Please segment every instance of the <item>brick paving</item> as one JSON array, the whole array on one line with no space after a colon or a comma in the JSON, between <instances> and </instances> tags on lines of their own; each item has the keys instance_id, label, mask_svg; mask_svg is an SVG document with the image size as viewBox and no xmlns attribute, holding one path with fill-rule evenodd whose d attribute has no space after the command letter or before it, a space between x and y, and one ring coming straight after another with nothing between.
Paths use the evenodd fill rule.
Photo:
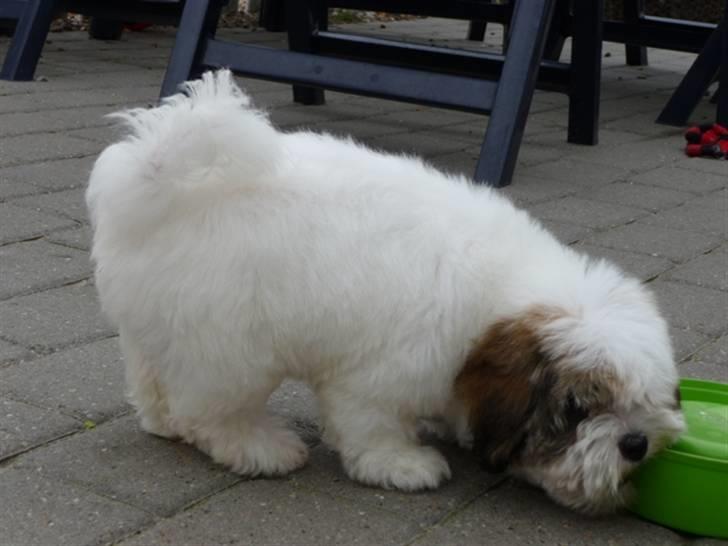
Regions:
<instances>
[{"instance_id":1,"label":"brick paving","mask_svg":"<svg viewBox=\"0 0 728 546\"><path fill-rule=\"evenodd\" d=\"M125 35L121 42L93 42L80 32L51 35L33 83L0 82L0 507L0 543L4 545L169 544L578 544L711 544L719 541L684 536L625 514L595 519L578 516L549 502L541 492L503 477L483 473L465 453L445 447L454 472L453 480L435 493L405 494L363 487L346 480L335 456L319 442L314 401L305 386L288 382L272 397L271 406L293 423L312 448L309 465L285 479L248 481L218 467L191 447L142 434L123 399L123 371L114 332L99 313L88 259L89 233L82 193L93 159L117 134L103 115L124 107L152 104L156 99L173 38L171 30ZM651 50L649 67L625 67L622 46L605 45L601 143L597 148L566 144L567 101L563 95L537 92L513 186L504 191L540 218L563 240L590 254L612 259L653 287L670 322L682 375L728 380L728 162L683 157L680 130L652 123L694 56ZM292 105L287 86L251 80L240 80L279 126L291 129L303 126L355 137L379 149L418 153L445 170L472 173L488 118L330 92L325 107ZM429 20L357 25L362 32L395 33L462 46L464 23ZM281 45L282 35L227 29L231 39ZM709 121L713 108L703 104L693 117L696 122ZM500 37L489 33L485 47L493 47ZM0 55L4 55L8 39L0 39Z\"/></svg>"}]
</instances>

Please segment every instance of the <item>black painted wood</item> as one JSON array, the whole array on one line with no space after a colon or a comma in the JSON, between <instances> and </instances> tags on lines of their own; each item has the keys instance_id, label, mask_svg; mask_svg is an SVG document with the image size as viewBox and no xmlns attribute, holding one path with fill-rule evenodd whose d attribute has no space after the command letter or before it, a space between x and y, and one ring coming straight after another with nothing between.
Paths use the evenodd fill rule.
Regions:
<instances>
[{"instance_id":1,"label":"black painted wood","mask_svg":"<svg viewBox=\"0 0 728 546\"><path fill-rule=\"evenodd\" d=\"M10 19L15 20L20 19L21 16L28 4L27 0L0 0L0 19Z\"/></svg>"},{"instance_id":2,"label":"black painted wood","mask_svg":"<svg viewBox=\"0 0 728 546\"><path fill-rule=\"evenodd\" d=\"M623 0L623 14L624 22L628 24L639 24L640 20L645 14L645 0ZM644 66L648 64L647 49L644 45L636 44L626 44L625 48L627 65L634 66Z\"/></svg>"},{"instance_id":3,"label":"black painted wood","mask_svg":"<svg viewBox=\"0 0 728 546\"><path fill-rule=\"evenodd\" d=\"M14 34L7 52L3 66L0 72L0 79L19 80L17 81L32 80L48 32L50 27L56 6L56 0L27 0L27 5L18 18Z\"/></svg>"},{"instance_id":4,"label":"black painted wood","mask_svg":"<svg viewBox=\"0 0 728 546\"><path fill-rule=\"evenodd\" d=\"M63 11L71 11L82 14L112 20L140 20L163 24L175 24L179 18L182 2L178 0L28 0L21 2L14 0L0 0L0 18L17 19L17 24L0 73L0 79L21 80L28 80L32 79L54 15Z\"/></svg>"},{"instance_id":5,"label":"black painted wood","mask_svg":"<svg viewBox=\"0 0 728 546\"><path fill-rule=\"evenodd\" d=\"M211 39L206 45L203 63L206 68L216 68L227 67L239 74L273 81L284 82L360 95L396 99L402 101L479 113L489 113L492 108L497 84L493 81L452 75L447 75L370 63L274 49L262 46L247 45Z\"/></svg>"},{"instance_id":6,"label":"black painted wood","mask_svg":"<svg viewBox=\"0 0 728 546\"><path fill-rule=\"evenodd\" d=\"M572 79L569 92L569 118L568 141L572 143L594 145L598 144L598 126L600 102L602 40L602 28L603 0L591 0L587 2L574 2L574 22L571 67Z\"/></svg>"},{"instance_id":7,"label":"black painted wood","mask_svg":"<svg viewBox=\"0 0 728 546\"><path fill-rule=\"evenodd\" d=\"M174 46L161 88L161 98L176 93L179 85L201 71L201 61L206 43L215 33L217 21L216 17L221 9L221 0L189 0L184 6Z\"/></svg>"},{"instance_id":8,"label":"black painted wood","mask_svg":"<svg viewBox=\"0 0 728 546\"><path fill-rule=\"evenodd\" d=\"M720 47L719 88L717 94L717 122L728 128L728 5L723 16Z\"/></svg>"},{"instance_id":9,"label":"black painted wood","mask_svg":"<svg viewBox=\"0 0 728 546\"><path fill-rule=\"evenodd\" d=\"M509 43L498 85L491 115L475 173L475 180L484 183L499 187L509 184L513 173L526 122L534 88L544 49L546 36L554 10L554 3L546 0L529 0L516 2L511 23L511 31Z\"/></svg>"},{"instance_id":10,"label":"black painted wood","mask_svg":"<svg viewBox=\"0 0 728 546\"><path fill-rule=\"evenodd\" d=\"M418 12L437 5L436 13L476 20L484 14L483 8L513 25L512 41L505 56L493 56L401 43L326 31L326 22L321 10L327 5L346 6L351 0L332 0L330 5L321 0L300 0L286 5L290 50L283 50L226 42L201 35L203 28L187 19L199 19L212 8L212 0L188 0L161 95L169 95L186 77L208 68L229 67L237 73L264 79L291 83L306 93L327 89L480 113L491 113L491 118L475 176L478 181L498 186L510 183L542 57L544 42L555 0L518 0L512 13L508 6L490 4L489 0L474 0L446 2L427 0L414 4L410 2L359 1L355 6L384 11ZM568 74L557 62L543 68L563 90L568 86ZM305 102L317 102L316 95L299 96ZM459 70L442 66L449 61L458 64Z\"/></svg>"},{"instance_id":11,"label":"black painted wood","mask_svg":"<svg viewBox=\"0 0 728 546\"><path fill-rule=\"evenodd\" d=\"M707 89L718 76L721 60L721 43L724 38L726 25L725 21L713 31L702 50L656 120L659 123L668 125L683 126L687 123L694 109L704 96ZM724 112L720 109L721 101L719 97L719 111ZM725 94L724 88L720 93Z\"/></svg>"},{"instance_id":12,"label":"black painted wood","mask_svg":"<svg viewBox=\"0 0 728 546\"><path fill-rule=\"evenodd\" d=\"M312 0L288 0L285 5L285 10L287 19L288 39L288 46L291 51L307 53L316 53L315 35L320 29L320 21L322 9L322 3ZM325 103L324 89L319 88L294 85L292 89L294 102L306 105L320 105Z\"/></svg>"}]
</instances>

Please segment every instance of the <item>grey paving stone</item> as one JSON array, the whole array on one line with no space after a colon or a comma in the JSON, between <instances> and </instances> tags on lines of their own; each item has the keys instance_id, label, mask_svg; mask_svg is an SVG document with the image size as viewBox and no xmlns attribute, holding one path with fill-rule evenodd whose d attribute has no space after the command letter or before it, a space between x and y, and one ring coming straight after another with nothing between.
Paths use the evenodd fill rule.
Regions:
<instances>
[{"instance_id":1,"label":"grey paving stone","mask_svg":"<svg viewBox=\"0 0 728 546\"><path fill-rule=\"evenodd\" d=\"M670 337L672 341L676 362L681 362L691 356L697 351L709 343L710 338L693 330L674 327L670 327Z\"/></svg>"},{"instance_id":2,"label":"grey paving stone","mask_svg":"<svg viewBox=\"0 0 728 546\"><path fill-rule=\"evenodd\" d=\"M116 124L115 125L100 127L92 127L68 131L64 132L70 136L94 141L106 146L118 141L127 133L126 129L120 125Z\"/></svg>"},{"instance_id":3,"label":"grey paving stone","mask_svg":"<svg viewBox=\"0 0 728 546\"><path fill-rule=\"evenodd\" d=\"M648 137L654 138L656 135L669 136L673 138L677 141L682 138L681 132L672 127L659 125L655 124L656 111L638 113L625 117L618 118L604 123L600 122L600 141L602 130L625 132L630 133L643 138Z\"/></svg>"},{"instance_id":4,"label":"grey paving stone","mask_svg":"<svg viewBox=\"0 0 728 546\"><path fill-rule=\"evenodd\" d=\"M562 127L554 131L552 127L550 131L539 132L533 135L527 135L524 139L525 142L542 146L550 146L560 148L571 153L574 145L566 140L566 133ZM636 142L646 139L643 135L616 130L606 130L599 126L599 146L614 146L628 142Z\"/></svg>"},{"instance_id":5,"label":"grey paving stone","mask_svg":"<svg viewBox=\"0 0 728 546\"><path fill-rule=\"evenodd\" d=\"M461 124L468 124L480 126L481 130L485 128L486 124L486 117L480 115L450 110L438 109L430 108L422 106L415 106L412 108L408 108L402 110L370 118L373 121L377 121L400 127L402 130L407 131L433 129L443 129L447 126L451 126Z\"/></svg>"},{"instance_id":6,"label":"grey paving stone","mask_svg":"<svg viewBox=\"0 0 728 546\"><path fill-rule=\"evenodd\" d=\"M586 244L580 244L573 247L576 251L581 251L596 258L604 258L616 264L622 268L628 273L636 276L643 281L653 278L672 268L673 264L668 259L642 254L618 250Z\"/></svg>"},{"instance_id":7,"label":"grey paving stone","mask_svg":"<svg viewBox=\"0 0 728 546\"><path fill-rule=\"evenodd\" d=\"M671 325L686 329L694 330L710 336L716 336L728 331L728 293L695 286L662 281L656 281L649 284L657 295L660 306Z\"/></svg>"},{"instance_id":8,"label":"grey paving stone","mask_svg":"<svg viewBox=\"0 0 728 546\"><path fill-rule=\"evenodd\" d=\"M675 166L689 171L693 173L692 179L696 180L708 175L717 175L724 178L723 188L725 186L726 169L728 169L728 165L723 161L706 158L692 158L685 156L679 159L675 162ZM711 117L708 121L713 122L715 118Z\"/></svg>"},{"instance_id":9,"label":"grey paving stone","mask_svg":"<svg viewBox=\"0 0 728 546\"><path fill-rule=\"evenodd\" d=\"M0 218L2 218L3 228L0 232L0 244L31 239L39 237L52 230L67 227L76 226L77 223L69 219L29 210L6 203L0 203Z\"/></svg>"},{"instance_id":10,"label":"grey paving stone","mask_svg":"<svg viewBox=\"0 0 728 546\"><path fill-rule=\"evenodd\" d=\"M42 192L42 189L26 181L15 181L6 179L3 174L4 169L0 169L0 201L4 201L10 198L29 195Z\"/></svg>"},{"instance_id":11,"label":"grey paving stone","mask_svg":"<svg viewBox=\"0 0 728 546\"><path fill-rule=\"evenodd\" d=\"M0 80L0 95L26 94L36 88L35 82L20 81ZM0 41L0 51L4 57L7 46L5 42Z\"/></svg>"},{"instance_id":12,"label":"grey paving stone","mask_svg":"<svg viewBox=\"0 0 728 546\"><path fill-rule=\"evenodd\" d=\"M596 164L610 166L616 164L623 168L638 171L642 171L663 166L679 158L684 154L681 141L673 138L659 138L651 140L642 141L638 147L631 143L608 147L597 146L593 147L575 147L575 151L567 157L583 161L592 162Z\"/></svg>"},{"instance_id":13,"label":"grey paving stone","mask_svg":"<svg viewBox=\"0 0 728 546\"><path fill-rule=\"evenodd\" d=\"M108 106L110 111L135 104L141 106L153 103L157 100L159 89L158 85L131 87L127 86L115 87L104 89L89 89L82 93L71 90L31 93L20 96L0 96L0 113L52 111L65 108L72 108L96 106ZM88 72L93 72L92 67L87 65ZM58 64L64 68L69 68Z\"/></svg>"},{"instance_id":14,"label":"grey paving stone","mask_svg":"<svg viewBox=\"0 0 728 546\"><path fill-rule=\"evenodd\" d=\"M721 243L721 238L710 234L674 230L664 227L652 226L639 223L634 223L592 235L587 239L588 243L606 247L648 254L652 256L661 256L679 262L685 261L712 249Z\"/></svg>"},{"instance_id":15,"label":"grey paving stone","mask_svg":"<svg viewBox=\"0 0 728 546\"><path fill-rule=\"evenodd\" d=\"M374 508L331 497L321 493L302 490L285 481L256 480L244 482L184 512L162 521L138 535L121 542L119 546L199 544L264 545L302 544L311 545L390 545L403 544L414 538L418 530L416 524ZM245 516L254 513L254 518Z\"/></svg>"},{"instance_id":16,"label":"grey paving stone","mask_svg":"<svg viewBox=\"0 0 728 546\"><path fill-rule=\"evenodd\" d=\"M0 167L16 165L22 163L88 155L99 151L99 145L86 140L73 138L57 133L41 133L30 135L23 135L12 137L0 138Z\"/></svg>"},{"instance_id":17,"label":"grey paving stone","mask_svg":"<svg viewBox=\"0 0 728 546\"><path fill-rule=\"evenodd\" d=\"M17 453L59 437L79 429L81 425L79 421L59 413L15 400L3 394L0 399L0 461ZM0 379L0 392L6 389Z\"/></svg>"},{"instance_id":18,"label":"grey paving stone","mask_svg":"<svg viewBox=\"0 0 728 546\"><path fill-rule=\"evenodd\" d=\"M433 545L444 546L464 544L552 544L635 545L653 544L657 545L684 544L682 537L664 528L642 521L631 515L619 515L597 518L590 518L559 507L538 490L520 484L509 483L486 493L460 513L432 529L413 544L418 546Z\"/></svg>"},{"instance_id":19,"label":"grey paving stone","mask_svg":"<svg viewBox=\"0 0 728 546\"><path fill-rule=\"evenodd\" d=\"M582 186L572 181L562 180L553 180L530 175L523 174L523 172L535 172L533 170L525 169L516 173L512 184L499 190L510 197L519 204L534 204L564 197L574 194L580 190Z\"/></svg>"},{"instance_id":20,"label":"grey paving stone","mask_svg":"<svg viewBox=\"0 0 728 546\"><path fill-rule=\"evenodd\" d=\"M716 364L698 361L690 361L680 365L678 369L681 377L689 377L699 379L728 383L728 365Z\"/></svg>"},{"instance_id":21,"label":"grey paving stone","mask_svg":"<svg viewBox=\"0 0 728 546\"><path fill-rule=\"evenodd\" d=\"M3 545L12 546L86 546L107 544L149 523L152 519L151 515L135 508L95 495L74 484L61 483L33 472L26 472L12 468L0 470L0 504L4 507L0 514L0 533Z\"/></svg>"},{"instance_id":22,"label":"grey paving stone","mask_svg":"<svg viewBox=\"0 0 728 546\"><path fill-rule=\"evenodd\" d=\"M15 92L33 93L55 91L73 91L77 92L110 88L127 87L130 81L142 86L161 86L164 73L143 69L131 70L125 65L122 70L103 73L103 77L96 73L73 74L70 78L71 71L62 70L63 74L53 75L47 73L41 63L37 74L46 77L46 81L38 82L34 84L26 84ZM127 55L137 55L144 51L146 46L140 43L138 47L130 48L118 45L121 42L105 43L96 40L93 47L111 47L117 52L122 51ZM88 45L79 43L70 46L67 42L63 47L67 49L82 49ZM87 48L80 54L85 56L91 53ZM15 83L2 81L0 84Z\"/></svg>"},{"instance_id":23,"label":"grey paving stone","mask_svg":"<svg viewBox=\"0 0 728 546\"><path fill-rule=\"evenodd\" d=\"M3 281L0 285L0 300L16 295L29 293L71 282L75 282L90 276L92 270L88 256L85 252L58 245L54 245L41 240L0 246L0 277Z\"/></svg>"},{"instance_id":24,"label":"grey paving stone","mask_svg":"<svg viewBox=\"0 0 728 546\"><path fill-rule=\"evenodd\" d=\"M115 335L115 330L109 326L101 314L94 287L85 282L78 284L15 298L0 302L0 336L39 351L46 351L71 345L85 343Z\"/></svg>"},{"instance_id":25,"label":"grey paving stone","mask_svg":"<svg viewBox=\"0 0 728 546\"><path fill-rule=\"evenodd\" d=\"M430 131L414 132L383 136L371 139L366 139L367 145L377 150L395 153L401 153L422 156L434 156L448 152L465 151L470 145L461 141L455 141L451 139L444 139L438 135L436 130Z\"/></svg>"},{"instance_id":26,"label":"grey paving stone","mask_svg":"<svg viewBox=\"0 0 728 546\"><path fill-rule=\"evenodd\" d=\"M655 93L648 93L613 99L602 100L600 104L600 121L608 122L612 120L625 118L636 114L648 112L653 112L661 107L664 103L664 98L656 95Z\"/></svg>"},{"instance_id":27,"label":"grey paving stone","mask_svg":"<svg viewBox=\"0 0 728 546\"><path fill-rule=\"evenodd\" d=\"M641 218L639 222L657 226L667 227L674 229L706 233L721 236L724 240L728 238L728 210L710 209L696 205L686 204L681 206L666 210Z\"/></svg>"},{"instance_id":28,"label":"grey paving stone","mask_svg":"<svg viewBox=\"0 0 728 546\"><path fill-rule=\"evenodd\" d=\"M453 475L452 479L435 491L414 493L405 493L364 486L350 480L343 471L338 454L321 445L311 451L309 462L305 468L290 475L289 481L302 489L313 490L357 503L357 505L375 507L411 521L423 528L432 525L471 501L488 487L503 479L502 475L489 474L481 470L472 454L451 446L437 446L448 459Z\"/></svg>"},{"instance_id":29,"label":"grey paving stone","mask_svg":"<svg viewBox=\"0 0 728 546\"><path fill-rule=\"evenodd\" d=\"M592 201L570 197L536 205L529 209L539 218L581 225L593 228L607 228L622 225L644 216L646 212L635 208Z\"/></svg>"},{"instance_id":30,"label":"grey paving stone","mask_svg":"<svg viewBox=\"0 0 728 546\"><path fill-rule=\"evenodd\" d=\"M296 381L286 380L272 395L268 402L268 406L271 411L287 420L307 444L314 445L320 442L316 397L308 386Z\"/></svg>"},{"instance_id":31,"label":"grey paving stone","mask_svg":"<svg viewBox=\"0 0 728 546\"><path fill-rule=\"evenodd\" d=\"M557 181L568 182L573 184L575 190L583 190L590 187L624 179L629 175L629 170L623 167L617 162L607 165L599 165L576 158L568 160L561 160L540 164L535 167L530 167L520 170L518 174L538 179L542 178Z\"/></svg>"},{"instance_id":32,"label":"grey paving stone","mask_svg":"<svg viewBox=\"0 0 728 546\"><path fill-rule=\"evenodd\" d=\"M27 472L35 470L46 476L78 485L105 497L121 501L144 510L167 516L172 514L193 502L225 488L238 481L240 477L213 464L208 457L189 445L162 439L142 432L137 425L135 416L127 416L27 453L15 466Z\"/></svg>"},{"instance_id":33,"label":"grey paving stone","mask_svg":"<svg viewBox=\"0 0 728 546\"><path fill-rule=\"evenodd\" d=\"M80 227L66 230L58 230L46 236L45 239L53 243L87 251L91 249L92 241L92 234L90 226L85 225Z\"/></svg>"},{"instance_id":34,"label":"grey paving stone","mask_svg":"<svg viewBox=\"0 0 728 546\"><path fill-rule=\"evenodd\" d=\"M43 162L2 169L0 169L0 178L18 184L30 183L53 191L82 187L86 186L96 155L86 157Z\"/></svg>"},{"instance_id":35,"label":"grey paving stone","mask_svg":"<svg viewBox=\"0 0 728 546\"><path fill-rule=\"evenodd\" d=\"M22 362L0 370L0 383L14 399L62 412L83 420L90 420L97 423L116 415L131 411L124 398L124 368L116 337L55 353L48 356L28 362Z\"/></svg>"},{"instance_id":36,"label":"grey paving stone","mask_svg":"<svg viewBox=\"0 0 728 546\"><path fill-rule=\"evenodd\" d=\"M406 132L406 130L394 124L389 124L382 120L370 118L357 119L329 120L308 126L308 128L317 132L322 132L331 134L345 138L352 138L358 141L402 132Z\"/></svg>"},{"instance_id":37,"label":"grey paving stone","mask_svg":"<svg viewBox=\"0 0 728 546\"><path fill-rule=\"evenodd\" d=\"M584 240L593 234L595 231L587 227L571 224L546 220L541 223L558 239L565 244L572 244Z\"/></svg>"},{"instance_id":38,"label":"grey paving stone","mask_svg":"<svg viewBox=\"0 0 728 546\"><path fill-rule=\"evenodd\" d=\"M73 74L77 74L92 73L97 74L105 72L116 72L126 70L132 70L139 65L133 65L105 60L99 60L81 59L70 57L57 56L53 59L54 65L67 69Z\"/></svg>"},{"instance_id":39,"label":"grey paving stone","mask_svg":"<svg viewBox=\"0 0 728 546\"><path fill-rule=\"evenodd\" d=\"M520 148L517 160L517 169L547 163L565 157L566 152L565 150L549 147L545 147L534 145L530 145L526 143ZM476 150L480 151L479 146Z\"/></svg>"},{"instance_id":40,"label":"grey paving stone","mask_svg":"<svg viewBox=\"0 0 728 546\"><path fill-rule=\"evenodd\" d=\"M85 188L82 187L73 189L50 193L45 193L17 199L14 199L9 203L15 206L26 208L40 212L50 212L58 216L69 218L77 222L82 223L88 222L88 215L84 197Z\"/></svg>"},{"instance_id":41,"label":"grey paving stone","mask_svg":"<svg viewBox=\"0 0 728 546\"><path fill-rule=\"evenodd\" d=\"M52 132L69 129L73 129L110 123L102 117L108 113L108 107L91 107L87 108L62 109L40 112L31 112L11 113L0 115L0 138L2 137L33 133Z\"/></svg>"},{"instance_id":42,"label":"grey paving stone","mask_svg":"<svg viewBox=\"0 0 728 546\"><path fill-rule=\"evenodd\" d=\"M701 362L713 364L728 365L728 336L723 336L718 340L708 345L699 351L696 356L695 359Z\"/></svg>"},{"instance_id":43,"label":"grey paving stone","mask_svg":"<svg viewBox=\"0 0 728 546\"><path fill-rule=\"evenodd\" d=\"M25 348L19 345L7 342L0 339L0 366L17 361L29 356L30 352ZM3 386L0 386L0 393L3 393Z\"/></svg>"},{"instance_id":44,"label":"grey paving stone","mask_svg":"<svg viewBox=\"0 0 728 546\"><path fill-rule=\"evenodd\" d=\"M270 113L275 124L285 127L321 123L327 121L373 118L386 114L416 109L421 107L393 101L369 99L338 93L326 92L326 105L313 107L299 105L292 102L290 87L285 85L266 85L264 89L252 93L254 104L265 109L272 108ZM391 122L385 121L385 126L391 126Z\"/></svg>"},{"instance_id":45,"label":"grey paving stone","mask_svg":"<svg viewBox=\"0 0 728 546\"><path fill-rule=\"evenodd\" d=\"M638 183L658 186L673 189L679 191L684 191L700 193L714 191L725 188L728 165L723 165L724 169L722 173L711 174L699 172L692 168L687 169L672 165L665 165L632 177L631 180ZM694 164L691 160L690 167ZM697 159L695 164L698 164Z\"/></svg>"},{"instance_id":46,"label":"grey paving stone","mask_svg":"<svg viewBox=\"0 0 728 546\"><path fill-rule=\"evenodd\" d=\"M588 189L578 193L577 197L591 200L617 204L644 209L655 212L682 204L693 198L695 194L629 182L618 182L609 185Z\"/></svg>"},{"instance_id":47,"label":"grey paving stone","mask_svg":"<svg viewBox=\"0 0 728 546\"><path fill-rule=\"evenodd\" d=\"M701 286L723 290L728 290L728 254L714 251L708 254L702 255L695 258L686 264L678 267L669 273L666 277L666 279L678 280Z\"/></svg>"},{"instance_id":48,"label":"grey paving stone","mask_svg":"<svg viewBox=\"0 0 728 546\"><path fill-rule=\"evenodd\" d=\"M728 189L723 189L715 192L711 192L700 197L691 200L688 204L707 208L717 209L728 212Z\"/></svg>"},{"instance_id":49,"label":"grey paving stone","mask_svg":"<svg viewBox=\"0 0 728 546\"><path fill-rule=\"evenodd\" d=\"M444 172L457 175L462 175L470 179L473 177L479 156L479 152L474 149L467 149L467 150L448 153L428 158L427 162L431 164L436 168Z\"/></svg>"}]
</instances>

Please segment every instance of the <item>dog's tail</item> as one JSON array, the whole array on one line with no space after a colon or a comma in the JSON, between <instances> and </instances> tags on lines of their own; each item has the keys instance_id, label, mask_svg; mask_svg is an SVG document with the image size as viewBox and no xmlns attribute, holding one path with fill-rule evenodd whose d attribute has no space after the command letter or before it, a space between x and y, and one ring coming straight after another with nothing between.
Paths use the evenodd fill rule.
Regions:
<instances>
[{"instance_id":1,"label":"dog's tail","mask_svg":"<svg viewBox=\"0 0 728 546\"><path fill-rule=\"evenodd\" d=\"M257 183L262 175L273 170L279 162L280 136L270 124L265 113L253 108L250 99L235 83L229 69L205 73L200 80L184 83L181 93L165 99L159 107L149 109L139 108L111 115L123 120L131 132L125 143L133 148L133 157L142 161L140 174L149 181L168 188L157 187L156 191L203 192L221 184L226 185L244 186Z\"/></svg>"}]
</instances>

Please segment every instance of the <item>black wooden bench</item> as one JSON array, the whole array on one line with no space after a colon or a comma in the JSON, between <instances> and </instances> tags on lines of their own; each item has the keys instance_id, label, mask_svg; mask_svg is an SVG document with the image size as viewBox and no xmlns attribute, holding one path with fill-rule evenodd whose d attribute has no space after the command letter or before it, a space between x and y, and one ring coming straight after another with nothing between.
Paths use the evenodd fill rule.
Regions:
<instances>
[{"instance_id":1,"label":"black wooden bench","mask_svg":"<svg viewBox=\"0 0 728 546\"><path fill-rule=\"evenodd\" d=\"M0 19L16 20L15 30L0 73L0 79L19 80L28 80L32 79L54 16L65 11L69 11L110 20L127 21L131 20L152 22L160 24L176 24L179 18L182 4L180 0L0 0Z\"/></svg>"},{"instance_id":2,"label":"black wooden bench","mask_svg":"<svg viewBox=\"0 0 728 546\"><path fill-rule=\"evenodd\" d=\"M716 119L718 123L728 127L728 4L724 11L722 22L713 31L693 64L659 116L656 122L670 125L685 126L693 110L704 96L709 87L716 79L720 82L715 98L717 105L717 112Z\"/></svg>"},{"instance_id":3,"label":"black wooden bench","mask_svg":"<svg viewBox=\"0 0 728 546\"><path fill-rule=\"evenodd\" d=\"M330 0L294 0L286 4L289 51L218 40L215 36L220 0L188 0L183 13L176 42L161 92L163 97L174 93L180 83L211 68L228 67L238 74L293 84L295 101L311 104L321 104L325 89L487 114L490 118L475 173L476 181L501 186L510 183L539 69L542 87L568 89L571 98L570 139L595 144L599 94L599 58L601 54L601 41L591 39L601 31L594 11L601 9L602 0L579 2L576 14L584 24L577 29L572 66L554 62L542 63L542 54L556 0L517 0L514 7L492 4L486 0ZM485 53L409 43L328 30L324 14L332 6L473 20L494 17L507 18L512 30L506 55Z\"/></svg>"}]
</instances>

